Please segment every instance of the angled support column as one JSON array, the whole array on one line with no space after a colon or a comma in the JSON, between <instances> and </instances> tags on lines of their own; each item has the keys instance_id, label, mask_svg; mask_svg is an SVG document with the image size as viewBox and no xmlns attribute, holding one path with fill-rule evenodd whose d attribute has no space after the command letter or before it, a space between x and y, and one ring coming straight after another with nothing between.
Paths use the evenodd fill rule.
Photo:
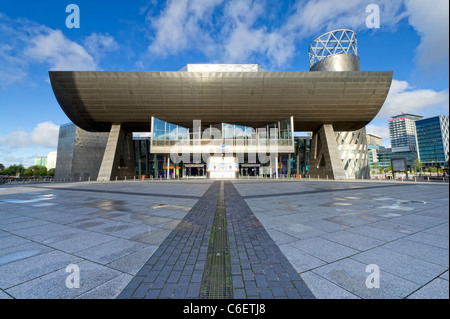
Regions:
<instances>
[{"instance_id":1,"label":"angled support column","mask_svg":"<svg viewBox=\"0 0 450 319\"><path fill-rule=\"evenodd\" d=\"M314 178L341 180L347 179L346 177L338 146L336 142L336 138L333 126L329 124L325 124L318 131L314 132L311 143L310 164L309 175Z\"/></svg>"},{"instance_id":2,"label":"angled support column","mask_svg":"<svg viewBox=\"0 0 450 319\"><path fill-rule=\"evenodd\" d=\"M126 131L121 128L121 125L117 124L118 125L112 125L111 128L108 140L103 157L97 180L100 181L108 181L118 179L120 180L126 177L131 178L135 175L135 160L132 133Z\"/></svg>"},{"instance_id":3,"label":"angled support column","mask_svg":"<svg viewBox=\"0 0 450 319\"><path fill-rule=\"evenodd\" d=\"M359 130L348 132L340 132L336 134L336 142L341 155L341 158L347 178L352 179L370 179L370 171L366 133L365 127Z\"/></svg>"}]
</instances>

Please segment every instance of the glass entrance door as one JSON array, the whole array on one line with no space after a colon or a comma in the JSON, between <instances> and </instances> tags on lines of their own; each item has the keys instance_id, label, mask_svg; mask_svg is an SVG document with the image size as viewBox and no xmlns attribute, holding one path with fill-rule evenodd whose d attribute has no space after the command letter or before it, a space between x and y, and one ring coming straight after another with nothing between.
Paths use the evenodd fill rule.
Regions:
<instances>
[{"instance_id":1,"label":"glass entrance door","mask_svg":"<svg viewBox=\"0 0 450 319\"><path fill-rule=\"evenodd\" d=\"M189 165L189 164L185 166L186 177L191 177L204 178L205 176L206 171L205 170L205 165Z\"/></svg>"}]
</instances>

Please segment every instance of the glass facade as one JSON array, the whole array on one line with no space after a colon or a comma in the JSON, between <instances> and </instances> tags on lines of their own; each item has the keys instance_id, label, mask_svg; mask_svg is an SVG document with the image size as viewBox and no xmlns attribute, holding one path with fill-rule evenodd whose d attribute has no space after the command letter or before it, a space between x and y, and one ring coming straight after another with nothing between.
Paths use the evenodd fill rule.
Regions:
<instances>
[{"instance_id":1,"label":"glass facade","mask_svg":"<svg viewBox=\"0 0 450 319\"><path fill-rule=\"evenodd\" d=\"M171 146L182 140L189 140L192 142L197 139L196 133L199 129L201 133L201 140L208 141L213 139L217 139L217 135L212 134L215 132L220 132L220 137L224 140L229 140L226 142L240 145L247 145L253 142L257 145L270 144L270 139L277 139L277 143L281 145L292 145L293 141L293 130L292 119L290 118L256 129L244 126L226 123L222 123L205 127L195 127L192 130L154 118L153 118L151 146Z\"/></svg>"},{"instance_id":2,"label":"glass facade","mask_svg":"<svg viewBox=\"0 0 450 319\"><path fill-rule=\"evenodd\" d=\"M416 121L417 141L417 146L420 159L425 166L448 166L448 142L448 121L449 123L448 116L437 116L435 117L429 118Z\"/></svg>"},{"instance_id":3,"label":"glass facade","mask_svg":"<svg viewBox=\"0 0 450 319\"><path fill-rule=\"evenodd\" d=\"M388 169L388 168L391 163L391 159L397 159L406 158L408 169L412 167L414 165L415 161L417 158L417 153L415 152L410 151L404 152L392 152L392 148L383 148L377 150L377 156L379 165L381 169Z\"/></svg>"},{"instance_id":4,"label":"glass facade","mask_svg":"<svg viewBox=\"0 0 450 319\"><path fill-rule=\"evenodd\" d=\"M166 145L172 141L172 144L181 139L185 139L189 137L189 129L170 123L160 120L156 118L153 118L152 133L152 142L158 145Z\"/></svg>"},{"instance_id":5,"label":"glass facade","mask_svg":"<svg viewBox=\"0 0 450 319\"><path fill-rule=\"evenodd\" d=\"M292 157L291 164L291 174L297 175L297 177L304 177L308 176L309 166L309 162L311 145L311 141L310 137L295 137L295 152Z\"/></svg>"},{"instance_id":6,"label":"glass facade","mask_svg":"<svg viewBox=\"0 0 450 319\"><path fill-rule=\"evenodd\" d=\"M206 145L213 141L217 152L223 156L232 156L236 154L238 161L236 169L237 176L246 177L264 177L273 176L276 164L278 176L307 176L310 147L310 137L293 137L293 130L292 117L258 129L227 123L222 123L205 127L201 127L189 129L154 118L152 118L152 134L148 137L134 137L136 165L136 176L140 177L165 178L176 178L195 177L204 178L208 176L208 164L204 157L197 157L193 154L175 165L171 160L170 148L181 141L185 142L189 149L193 152L195 144ZM242 151L243 148L255 150L262 146L269 146L275 142L279 146L293 151L277 153L276 162L271 157L271 161L262 162L257 155ZM197 132L201 132L201 138L199 141ZM264 149L264 154L269 153L268 148Z\"/></svg>"}]
</instances>

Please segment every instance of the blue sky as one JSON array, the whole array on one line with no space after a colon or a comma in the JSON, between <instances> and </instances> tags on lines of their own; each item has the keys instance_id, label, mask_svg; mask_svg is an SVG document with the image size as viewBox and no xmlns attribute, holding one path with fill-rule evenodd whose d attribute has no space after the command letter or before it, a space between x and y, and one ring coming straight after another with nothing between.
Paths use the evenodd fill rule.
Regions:
<instances>
[{"instance_id":1,"label":"blue sky","mask_svg":"<svg viewBox=\"0 0 450 319\"><path fill-rule=\"evenodd\" d=\"M405 112L426 116L448 115L449 93L449 0L379 0L294 0L280 1L258 0L180 0L158 1L153 0L131 1L72 0L68 1L9 1L1 0L0 8L0 163L8 165L21 163L25 166L33 165L35 156L45 156L48 152L56 150L59 126L70 121L60 108L53 94L48 77L48 70L161 71L176 71L189 63L256 63L270 71L309 71L308 48L310 43L321 34L336 28L350 28L357 32L361 71L394 71L394 78L389 95L379 114L367 127L367 131L383 137L385 146L390 146L387 125L390 116ZM66 28L66 6L70 4L77 4L80 10L80 28ZM380 28L368 28L366 6L376 4L380 10Z\"/></svg>"}]
</instances>

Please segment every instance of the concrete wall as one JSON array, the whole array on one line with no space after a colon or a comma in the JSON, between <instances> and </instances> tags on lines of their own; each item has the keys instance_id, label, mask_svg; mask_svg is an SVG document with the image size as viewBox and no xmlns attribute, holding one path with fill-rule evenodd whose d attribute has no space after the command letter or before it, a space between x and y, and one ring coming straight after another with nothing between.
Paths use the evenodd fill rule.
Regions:
<instances>
[{"instance_id":1,"label":"concrete wall","mask_svg":"<svg viewBox=\"0 0 450 319\"><path fill-rule=\"evenodd\" d=\"M103 156L108 138L109 133L105 133L89 132L82 129L73 124L60 126L58 145L58 153L55 170L55 179L59 180L76 181L96 180L97 178Z\"/></svg>"}]
</instances>

